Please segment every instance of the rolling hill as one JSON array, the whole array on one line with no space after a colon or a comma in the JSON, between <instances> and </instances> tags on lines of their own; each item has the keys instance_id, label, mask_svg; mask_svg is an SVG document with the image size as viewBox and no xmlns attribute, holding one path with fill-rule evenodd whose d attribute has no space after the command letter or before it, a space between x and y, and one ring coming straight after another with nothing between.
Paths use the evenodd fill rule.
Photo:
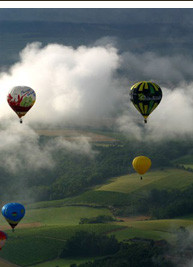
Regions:
<instances>
[{"instance_id":1,"label":"rolling hill","mask_svg":"<svg viewBox=\"0 0 193 267\"><path fill-rule=\"evenodd\" d=\"M186 170L176 169L167 168L167 169L151 171L145 174L143 180L141 180L139 175L135 173L109 179L105 184L96 187L91 190L84 193L76 197L71 198L65 201L66 203L87 204L94 204L110 206L111 205L126 205L130 201L145 195L153 189L165 190L169 190L177 189L183 191L191 185L193 185L193 173Z\"/></svg>"},{"instance_id":2,"label":"rolling hill","mask_svg":"<svg viewBox=\"0 0 193 267\"><path fill-rule=\"evenodd\" d=\"M73 263L80 263L93 259L87 258L79 258L75 259L71 258L61 259L59 257L67 239L72 236L78 231L82 230L92 232L113 235L120 241L128 242L129 238L149 238L157 240L164 239L171 243L175 242L177 229L182 226L192 230L193 217L191 215L178 218L156 220L146 216L137 216L123 217L117 216L118 221L105 223L79 224L81 218L90 218L102 215L108 215L113 216L114 209L118 207L127 207L132 201L137 200L146 195L153 189L172 191L177 190L183 192L193 185L193 172L184 169L172 168L164 168L160 169L153 169L144 175L143 180L140 180L139 174L133 173L119 176L107 179L99 185L94 186L82 193L67 198L50 201L45 201L33 203L26 205L26 215L13 234L3 217L0 218L1 229L8 234L8 239L6 244L1 253L1 257L11 262L20 266L46 267L55 266L66 267Z\"/></svg>"},{"instance_id":3,"label":"rolling hill","mask_svg":"<svg viewBox=\"0 0 193 267\"><path fill-rule=\"evenodd\" d=\"M116 178L110 180L109 183L98 188L97 190L104 191L111 191L125 193L129 193L141 191L147 191L154 188L159 189L167 189L169 190L174 189L178 189L182 190L186 188L190 185L193 184L193 173L189 172L185 170L177 169L162 169L164 170L152 171L151 171L145 174L143 180L140 180L140 177L137 173L123 176Z\"/></svg>"}]
</instances>

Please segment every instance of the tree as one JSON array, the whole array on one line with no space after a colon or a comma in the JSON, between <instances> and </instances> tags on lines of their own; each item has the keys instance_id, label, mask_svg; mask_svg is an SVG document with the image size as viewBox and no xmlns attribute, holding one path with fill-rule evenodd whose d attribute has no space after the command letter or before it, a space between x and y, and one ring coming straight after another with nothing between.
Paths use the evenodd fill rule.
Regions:
<instances>
[{"instance_id":1,"label":"tree","mask_svg":"<svg viewBox=\"0 0 193 267\"><path fill-rule=\"evenodd\" d=\"M80 232L76 232L76 234L66 241L66 245L60 256L60 257L73 256L101 256L109 254L113 254L119 250L119 244L117 240L116 240L114 236L98 235L94 233L89 233L85 231L78 231Z\"/></svg>"}]
</instances>

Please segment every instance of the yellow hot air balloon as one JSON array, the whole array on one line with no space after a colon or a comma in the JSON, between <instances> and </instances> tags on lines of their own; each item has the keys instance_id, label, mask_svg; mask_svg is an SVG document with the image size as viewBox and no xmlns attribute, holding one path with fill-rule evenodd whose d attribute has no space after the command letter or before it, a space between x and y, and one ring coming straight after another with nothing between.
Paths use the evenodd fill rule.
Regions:
<instances>
[{"instance_id":1,"label":"yellow hot air balloon","mask_svg":"<svg viewBox=\"0 0 193 267\"><path fill-rule=\"evenodd\" d=\"M149 169L151 166L151 161L148 157L144 156L139 156L135 158L134 159L132 163L133 167L137 173L140 173L138 174L142 175L146 173ZM142 176L141 175L141 180L142 180Z\"/></svg>"}]
</instances>

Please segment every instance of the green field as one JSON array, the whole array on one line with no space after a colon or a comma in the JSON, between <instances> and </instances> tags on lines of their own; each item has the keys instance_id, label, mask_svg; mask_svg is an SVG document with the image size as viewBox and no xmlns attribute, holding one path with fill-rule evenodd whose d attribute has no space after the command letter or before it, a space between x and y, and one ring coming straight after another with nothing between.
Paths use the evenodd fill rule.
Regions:
<instances>
[{"instance_id":1,"label":"green field","mask_svg":"<svg viewBox=\"0 0 193 267\"><path fill-rule=\"evenodd\" d=\"M161 189L173 189L175 188L183 190L193 183L193 173L185 170L175 169L164 169L166 170L152 171L147 173L141 181L137 174L126 175L111 179L105 184L94 188L78 196L65 199L35 203L26 206L26 214L22 221L16 228L14 233L12 233L7 223L1 215L0 219L0 223L8 235L8 239L5 246L1 252L1 257L9 261L22 266L51 267L55 266L66 267L73 263L80 263L88 260L88 258L67 259L59 259L59 255L64 247L66 240L77 232L81 230L98 233L102 233L115 236L119 241L126 241L131 238L137 237L146 238L151 238L156 240L165 239L171 243L175 241L176 231L181 225L189 229L193 230L193 215L188 217L164 220L141 220L144 218L123 218L124 221L113 222L104 224L87 224L79 225L80 218L86 217L88 218L95 217L99 215L112 215L109 207L115 205L127 205L133 196L137 196L145 192L154 188Z\"/></svg>"},{"instance_id":2,"label":"green field","mask_svg":"<svg viewBox=\"0 0 193 267\"><path fill-rule=\"evenodd\" d=\"M190 217L189 219L185 218L182 218L178 219L169 219L151 220L142 220L144 221L137 220L133 220L119 223L119 225L122 225L134 228L136 229L147 230L159 231L172 233L180 226L182 226L187 227L192 229L193 227L192 222L193 218L191 219Z\"/></svg>"},{"instance_id":3,"label":"green field","mask_svg":"<svg viewBox=\"0 0 193 267\"><path fill-rule=\"evenodd\" d=\"M124 193L130 193L150 190L154 188L159 189L182 189L182 190L186 188L190 185L193 184L193 173L189 172L185 170L177 169L165 169L161 171L151 171L143 175L143 180L140 180L140 175L136 174L136 173L115 178L111 179L110 180L108 184L103 185L96 190L103 191L110 191Z\"/></svg>"},{"instance_id":4,"label":"green field","mask_svg":"<svg viewBox=\"0 0 193 267\"><path fill-rule=\"evenodd\" d=\"M136 237L147 238L156 239L154 240L166 239L169 243L173 243L175 241L176 231L180 226L183 226L190 230L193 230L193 218L183 218L179 219L175 219L155 220L146 220L142 221L132 220L128 220L124 222L120 223L120 222L117 224L127 226L127 228L121 230L114 233L116 237L119 241L123 241L123 240Z\"/></svg>"},{"instance_id":5,"label":"green field","mask_svg":"<svg viewBox=\"0 0 193 267\"><path fill-rule=\"evenodd\" d=\"M57 259L65 244L65 240L73 235L77 231L81 230L98 233L105 233L109 235L114 235L120 241L126 241L131 238L137 237L146 238L151 238L156 240L165 239L171 243L175 241L175 232L180 226L184 226L189 229L193 229L193 218L188 218L165 220L148 220L140 221L127 218L124 222L118 222L111 224L100 224L65 226L47 226L25 229L16 229L15 233L7 231L9 238L4 248L1 252L1 257L2 257L14 263L24 266L29 266L39 264L38 266L57 266L51 264L59 263L60 261L61 266L67 266L75 261L72 259L57 260ZM88 259L77 259L77 263L83 262ZM46 265L48 260L50 265Z\"/></svg>"},{"instance_id":6,"label":"green field","mask_svg":"<svg viewBox=\"0 0 193 267\"><path fill-rule=\"evenodd\" d=\"M122 227L118 225L103 224L79 225L80 218L85 217L92 217L100 215L111 215L111 213L108 209L104 208L78 207L72 206L65 206L61 207L37 208L38 209L26 208L26 215L12 234L11 230L5 230L8 235L8 239L4 248L1 252L1 257L2 257L12 262L22 266L26 266L54 259L58 257L58 253L61 252L66 240L80 230L96 232L97 233L106 233ZM3 228L8 225L2 216L0 218L0 222ZM55 201L49 203L49 206L55 205ZM24 228L26 224L29 227ZM36 226L38 222L40 225Z\"/></svg>"},{"instance_id":7,"label":"green field","mask_svg":"<svg viewBox=\"0 0 193 267\"><path fill-rule=\"evenodd\" d=\"M45 225L66 225L77 225L79 222L81 217L86 217L88 218L101 215L111 215L111 213L108 209L102 208L97 208L83 207L65 206L63 207L44 208L33 210L35 209L30 210L28 215L23 222L29 223L34 222L34 218L36 218L36 222L39 222Z\"/></svg>"},{"instance_id":8,"label":"green field","mask_svg":"<svg viewBox=\"0 0 193 267\"><path fill-rule=\"evenodd\" d=\"M61 225L65 226L72 225L77 225L82 217L86 217L88 218L101 215L112 215L112 214L108 209L104 208L79 207L71 206L64 206L62 207L52 207L46 208L30 209L26 209L26 214L20 224L24 224L37 223L44 226L57 225ZM4 226L4 225L8 225L5 219L1 216L0 217L0 224Z\"/></svg>"},{"instance_id":9,"label":"green field","mask_svg":"<svg viewBox=\"0 0 193 267\"><path fill-rule=\"evenodd\" d=\"M117 206L127 205L133 198L137 198L142 196L148 192L153 189L157 189L162 190L164 189L169 190L175 189L184 190L193 184L193 173L186 170L178 169L167 169L154 171L150 171L143 176L143 180L141 180L139 175L135 173L109 179L107 183L101 186L98 186L76 197L73 197L69 199L63 200L62 204L66 203L77 204L88 204L106 206L119 205Z\"/></svg>"},{"instance_id":10,"label":"green field","mask_svg":"<svg viewBox=\"0 0 193 267\"><path fill-rule=\"evenodd\" d=\"M107 206L118 205L123 205L127 204L130 199L130 197L128 194L117 192L106 191L92 190L93 191L88 191L84 193L79 196L73 198L69 200L68 199L68 203L86 204L97 205L103 205Z\"/></svg>"},{"instance_id":11,"label":"green field","mask_svg":"<svg viewBox=\"0 0 193 267\"><path fill-rule=\"evenodd\" d=\"M65 240L71 236L77 231L82 230L91 231L99 233L106 233L109 235L115 235L118 240L121 241L136 237L147 238L151 238L156 240L165 239L171 243L175 241L175 232L179 226L184 226L189 229L193 229L193 218L181 218L183 219L159 220L149 220L141 221L129 219L123 222L117 222L113 224L79 225L69 226L50 226L26 229L17 229L15 233L8 231L9 241L1 252L1 256L9 260L22 266L46 267L57 266L57 264L61 267L66 267L73 263L78 263L85 262L90 259L86 258L70 259L57 259L64 245Z\"/></svg>"},{"instance_id":12,"label":"green field","mask_svg":"<svg viewBox=\"0 0 193 267\"><path fill-rule=\"evenodd\" d=\"M178 164L177 165L186 169L193 170L193 155L186 155L184 156L179 158L173 161L174 164Z\"/></svg>"},{"instance_id":13,"label":"green field","mask_svg":"<svg viewBox=\"0 0 193 267\"><path fill-rule=\"evenodd\" d=\"M193 164L183 164L179 166L183 166L185 169L189 169L193 170Z\"/></svg>"},{"instance_id":14,"label":"green field","mask_svg":"<svg viewBox=\"0 0 193 267\"><path fill-rule=\"evenodd\" d=\"M47 261L56 259L59 255L64 247L66 240L77 232L82 230L91 232L100 233L109 233L114 231L123 227L119 225L101 224L97 224L90 225L86 225L63 226L46 226L24 229L16 229L14 233L9 230L5 232L8 234L8 239L5 246L1 252L1 257L6 259L21 266L28 266L39 263Z\"/></svg>"}]
</instances>

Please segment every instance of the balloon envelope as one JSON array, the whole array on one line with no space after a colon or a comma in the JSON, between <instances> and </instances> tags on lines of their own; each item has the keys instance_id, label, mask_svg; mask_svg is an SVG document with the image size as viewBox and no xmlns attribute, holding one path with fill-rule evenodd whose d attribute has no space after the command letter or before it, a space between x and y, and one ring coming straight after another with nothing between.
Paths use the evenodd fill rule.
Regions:
<instances>
[{"instance_id":1,"label":"balloon envelope","mask_svg":"<svg viewBox=\"0 0 193 267\"><path fill-rule=\"evenodd\" d=\"M142 175L143 174L144 174L148 171L151 166L151 160L147 157L143 156L139 156L135 158L134 159L132 163L133 167L135 170L137 172Z\"/></svg>"},{"instance_id":2,"label":"balloon envelope","mask_svg":"<svg viewBox=\"0 0 193 267\"><path fill-rule=\"evenodd\" d=\"M26 114L31 108L34 104L36 99L36 95L34 90L32 88L25 86L16 86L10 91L7 97L8 104L9 104L11 108L15 111L19 118L20 118Z\"/></svg>"},{"instance_id":3,"label":"balloon envelope","mask_svg":"<svg viewBox=\"0 0 193 267\"><path fill-rule=\"evenodd\" d=\"M4 246L7 239L7 237L6 233L5 233L2 231L0 231L0 250L1 250L3 246Z\"/></svg>"},{"instance_id":4,"label":"balloon envelope","mask_svg":"<svg viewBox=\"0 0 193 267\"><path fill-rule=\"evenodd\" d=\"M19 203L7 203L9 204L5 204L2 208L2 214L5 218L12 228L13 229L14 229L21 219L24 217L25 213L25 209L23 205Z\"/></svg>"},{"instance_id":5,"label":"balloon envelope","mask_svg":"<svg viewBox=\"0 0 193 267\"><path fill-rule=\"evenodd\" d=\"M130 99L133 104L135 107L141 114L144 118L144 121L147 122L147 118L155 109L159 104L162 98L162 91L161 89L156 83L148 81L142 81L135 84L131 87L130 95Z\"/></svg>"}]
</instances>

